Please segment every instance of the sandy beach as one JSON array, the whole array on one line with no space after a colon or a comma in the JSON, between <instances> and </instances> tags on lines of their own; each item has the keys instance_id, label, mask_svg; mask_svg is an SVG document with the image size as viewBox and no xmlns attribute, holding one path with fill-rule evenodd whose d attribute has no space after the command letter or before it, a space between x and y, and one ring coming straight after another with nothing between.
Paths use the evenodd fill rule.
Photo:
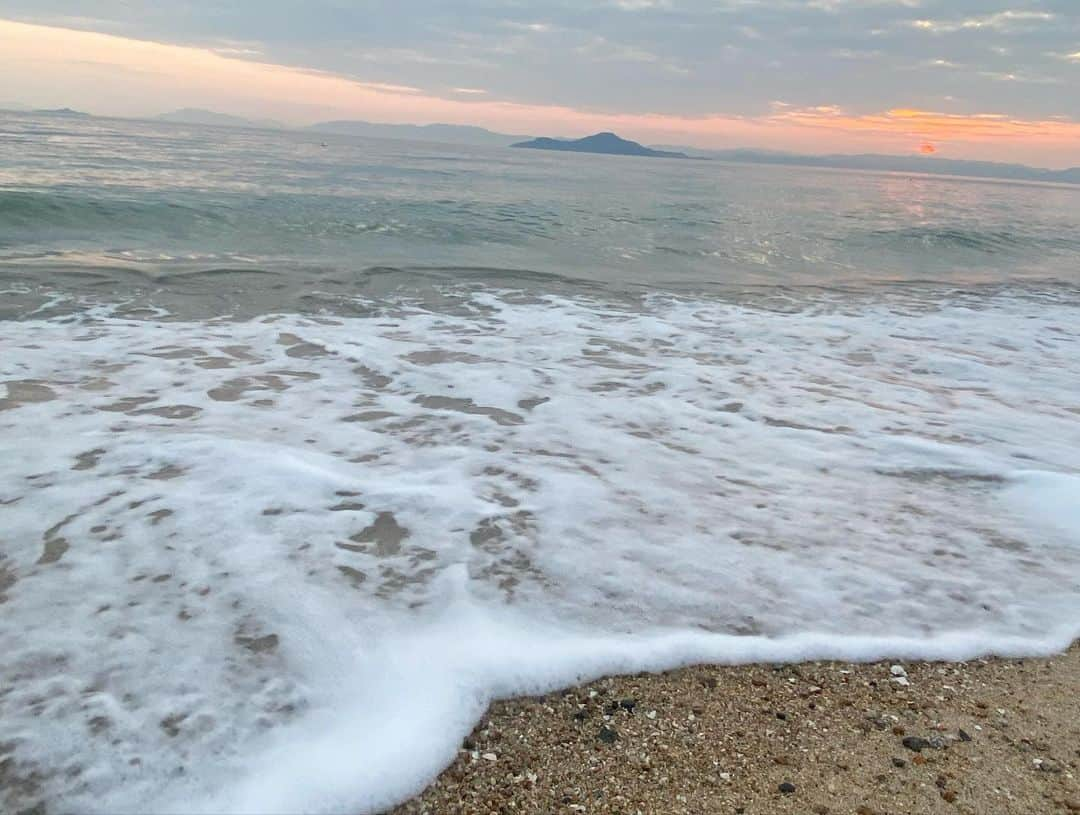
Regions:
<instances>
[{"instance_id":1,"label":"sandy beach","mask_svg":"<svg viewBox=\"0 0 1080 815\"><path fill-rule=\"evenodd\" d=\"M777 666L694 667L663 674L610 678L540 698L497 702L460 749L456 761L422 795L393 811L395 815L470 813L739 813L890 815L913 813L1023 814L1080 812L1080 644L1050 659L982 660L960 663L811 663Z\"/></svg>"}]
</instances>

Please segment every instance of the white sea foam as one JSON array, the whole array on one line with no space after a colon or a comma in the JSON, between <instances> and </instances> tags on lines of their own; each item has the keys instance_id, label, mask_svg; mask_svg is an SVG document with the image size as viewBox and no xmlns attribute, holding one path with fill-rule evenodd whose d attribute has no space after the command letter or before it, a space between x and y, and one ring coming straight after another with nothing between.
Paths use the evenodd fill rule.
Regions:
<instances>
[{"instance_id":1,"label":"white sea foam","mask_svg":"<svg viewBox=\"0 0 1080 815\"><path fill-rule=\"evenodd\" d=\"M246 322L131 321L106 316L0 323L0 599L0 716L17 783L4 792L15 809L45 798L58 809L91 812L358 812L378 810L417 790L451 760L461 740L493 697L541 691L610 672L662 669L693 662L1050 653L1080 634L1079 309L1074 305L1006 297L920 309L886 303L805 304L786 313L724 302L660 300L632 310L583 300L484 295L453 315L402 306L377 319L272 317Z\"/></svg>"}]
</instances>

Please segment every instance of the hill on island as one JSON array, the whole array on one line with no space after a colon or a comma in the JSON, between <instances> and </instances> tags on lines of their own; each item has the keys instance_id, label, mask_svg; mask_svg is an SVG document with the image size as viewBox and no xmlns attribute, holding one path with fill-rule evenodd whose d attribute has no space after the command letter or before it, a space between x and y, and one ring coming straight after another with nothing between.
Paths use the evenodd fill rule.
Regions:
<instances>
[{"instance_id":1,"label":"hill on island","mask_svg":"<svg viewBox=\"0 0 1080 815\"><path fill-rule=\"evenodd\" d=\"M651 157L670 158L690 158L687 154L679 152L655 150L635 142L623 139L610 132L604 132L576 140L563 140L544 137L512 144L511 147L571 152Z\"/></svg>"}]
</instances>

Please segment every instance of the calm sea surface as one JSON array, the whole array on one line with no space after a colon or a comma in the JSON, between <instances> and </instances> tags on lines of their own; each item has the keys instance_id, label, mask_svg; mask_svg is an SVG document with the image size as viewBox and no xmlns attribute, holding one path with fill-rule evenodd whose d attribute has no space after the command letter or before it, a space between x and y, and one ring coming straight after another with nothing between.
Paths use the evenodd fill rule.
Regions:
<instances>
[{"instance_id":1,"label":"calm sea surface","mask_svg":"<svg viewBox=\"0 0 1080 815\"><path fill-rule=\"evenodd\" d=\"M540 291L596 290L707 292L749 286L841 287L924 282L961 286L1035 281L1080 282L1080 188L675 160L635 161L622 157L571 155L347 138L309 134L214 129L100 119L6 117L0 120L0 282L119 297L144 296L210 315L258 308L313 310L353 296L454 282L517 285Z\"/></svg>"}]
</instances>

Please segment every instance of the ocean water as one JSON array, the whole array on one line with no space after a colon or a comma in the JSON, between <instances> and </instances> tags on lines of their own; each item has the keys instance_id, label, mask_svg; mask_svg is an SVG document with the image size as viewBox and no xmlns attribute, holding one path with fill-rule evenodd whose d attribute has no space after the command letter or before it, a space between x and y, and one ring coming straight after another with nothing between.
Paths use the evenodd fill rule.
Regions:
<instances>
[{"instance_id":1,"label":"ocean water","mask_svg":"<svg viewBox=\"0 0 1080 815\"><path fill-rule=\"evenodd\" d=\"M610 672L664 669L698 661L971 657L1052 653L1080 635L1080 189L939 178L569 155L51 117L0 117L0 757L8 762L0 805L13 812L44 801L48 812L376 812L417 791L446 765L492 698L543 691Z\"/></svg>"}]
</instances>

